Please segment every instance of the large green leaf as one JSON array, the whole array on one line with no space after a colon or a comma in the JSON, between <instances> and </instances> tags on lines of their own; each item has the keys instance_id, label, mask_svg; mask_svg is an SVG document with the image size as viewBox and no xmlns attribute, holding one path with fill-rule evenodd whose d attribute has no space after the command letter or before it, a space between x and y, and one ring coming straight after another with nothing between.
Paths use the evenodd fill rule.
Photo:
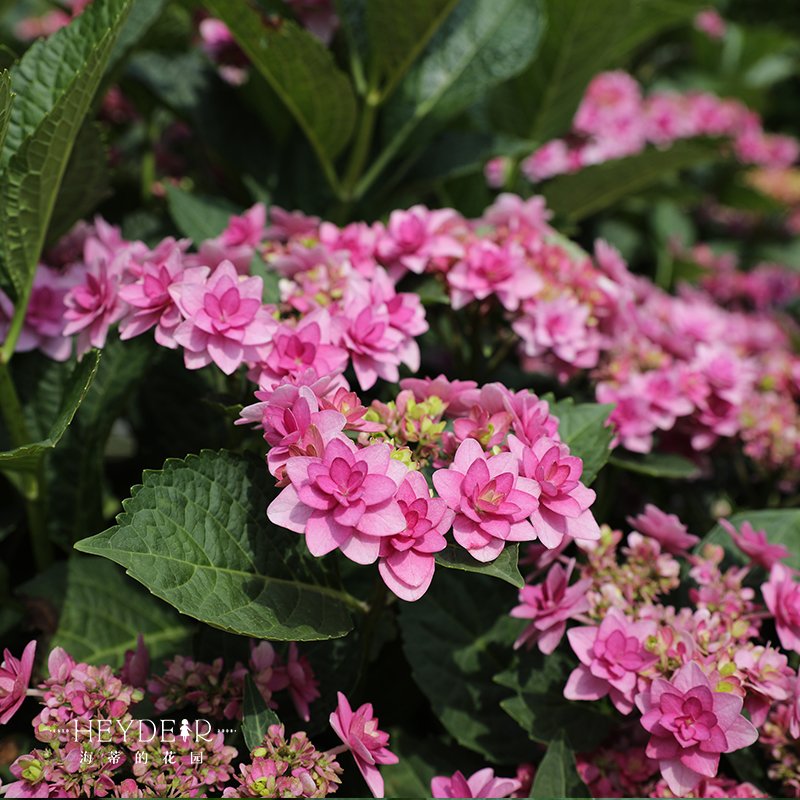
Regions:
<instances>
[{"instance_id":1,"label":"large green leaf","mask_svg":"<svg viewBox=\"0 0 800 800\"><path fill-rule=\"evenodd\" d=\"M556 403L551 403L550 411L559 419L559 434L563 442L569 446L571 455L581 458L583 462L582 482L588 486L608 459L610 452L609 445L613 437L613 429L605 423L614 406L610 404L585 403L575 404L572 398L566 398Z\"/></svg>"},{"instance_id":2,"label":"large green leaf","mask_svg":"<svg viewBox=\"0 0 800 800\"><path fill-rule=\"evenodd\" d=\"M499 578L520 589L525 585L524 580L518 568L519 543L508 543L494 561L486 563L477 560L471 556L467 550L450 542L445 549L435 554L435 561L440 566L478 573Z\"/></svg>"},{"instance_id":3,"label":"large green leaf","mask_svg":"<svg viewBox=\"0 0 800 800\"><path fill-rule=\"evenodd\" d=\"M431 703L433 710L447 730L459 743L501 763L518 763L530 756L530 745L520 736L518 727L503 711L500 704L509 693L493 681L494 676L508 667L513 657L512 645L520 629L519 622L507 614L517 601L517 591L485 576L438 570L429 591L418 602L401 604L400 620L405 652L416 682Z\"/></svg>"},{"instance_id":4,"label":"large green leaf","mask_svg":"<svg viewBox=\"0 0 800 800\"><path fill-rule=\"evenodd\" d=\"M755 531L764 530L769 544L783 544L791 555L782 561L794 570L800 570L800 509L767 509L766 510L744 511L732 515L727 519L737 530L741 529L742 523L749 521ZM736 547L728 533L718 522L706 535L696 547L696 552L700 552L705 543L721 544L731 556L743 565L750 560Z\"/></svg>"},{"instance_id":5,"label":"large green leaf","mask_svg":"<svg viewBox=\"0 0 800 800\"><path fill-rule=\"evenodd\" d=\"M12 105L7 138L2 155L5 171L0 189L0 222L3 234L4 272L1 283L13 289L13 300L26 302L55 202L74 142L101 79L118 34L130 8L132 0L108 0L94 4L71 24L43 42L35 44L12 71L12 85L21 100Z\"/></svg>"},{"instance_id":6,"label":"large green leaf","mask_svg":"<svg viewBox=\"0 0 800 800\"><path fill-rule=\"evenodd\" d=\"M385 71L391 82L397 81L408 69L422 52L443 22L458 4L460 0L366 0L366 24L372 51L375 59Z\"/></svg>"},{"instance_id":7,"label":"large green leaf","mask_svg":"<svg viewBox=\"0 0 800 800\"><path fill-rule=\"evenodd\" d=\"M550 742L546 753L537 770L531 791L530 798L588 798L592 796L588 788L578 774L574 753L564 741L563 730L557 737Z\"/></svg>"},{"instance_id":8,"label":"large green leaf","mask_svg":"<svg viewBox=\"0 0 800 800\"><path fill-rule=\"evenodd\" d=\"M264 737L267 733L269 727L274 724L280 724L280 720L268 705L249 672L245 677L245 685L244 689L242 730L248 750L251 751L263 744Z\"/></svg>"},{"instance_id":9,"label":"large green leaf","mask_svg":"<svg viewBox=\"0 0 800 800\"><path fill-rule=\"evenodd\" d=\"M298 122L323 164L329 166L350 140L356 119L355 95L346 75L336 67L330 52L318 39L292 21L276 17L268 18L243 0L205 0L211 11L225 23L253 64L264 76Z\"/></svg>"},{"instance_id":10,"label":"large green leaf","mask_svg":"<svg viewBox=\"0 0 800 800\"><path fill-rule=\"evenodd\" d=\"M635 454L620 450L610 457L609 462L623 469L641 474L655 477L679 479L696 477L699 473L699 468L690 460L676 453L651 452L643 455Z\"/></svg>"},{"instance_id":11,"label":"large green leaf","mask_svg":"<svg viewBox=\"0 0 800 800\"><path fill-rule=\"evenodd\" d=\"M684 21L699 9L696 3L670 0L544 0L548 25L539 56L524 73L500 87L492 95L488 110L488 120L492 128L542 142L566 133L585 90L591 79L600 72L616 66L640 43L663 29Z\"/></svg>"},{"instance_id":12,"label":"large green leaf","mask_svg":"<svg viewBox=\"0 0 800 800\"><path fill-rule=\"evenodd\" d=\"M167 461L162 471L145 471L142 485L134 486L115 527L75 545L79 550L105 556L125 566L128 573L183 613L225 630L261 638L292 640L322 639L346 635L352 626L342 593L328 586L318 560L308 556L299 535L273 525L266 519L266 509L274 494L269 490L272 480L261 460L225 452L204 451L202 455Z\"/></svg>"},{"instance_id":13,"label":"large green leaf","mask_svg":"<svg viewBox=\"0 0 800 800\"><path fill-rule=\"evenodd\" d=\"M110 176L106 152L106 145L99 128L94 122L86 121L80 130L74 144L52 215L47 233L47 246L52 245L79 220L89 215L101 201L111 193Z\"/></svg>"},{"instance_id":14,"label":"large green leaf","mask_svg":"<svg viewBox=\"0 0 800 800\"><path fill-rule=\"evenodd\" d=\"M19 447L10 451L0 452L0 468L6 470L29 471L35 468L44 452L55 447L61 439L88 391L97 371L100 351L92 350L76 367L67 379L61 404L56 418L50 427L48 435L45 439Z\"/></svg>"},{"instance_id":15,"label":"large green leaf","mask_svg":"<svg viewBox=\"0 0 800 800\"><path fill-rule=\"evenodd\" d=\"M363 194L387 163L399 152L424 120L436 125L462 111L493 87L524 69L536 53L543 23L538 0L462 0L433 37L423 53L408 72L386 108L386 118L383 125L386 148L356 188L357 195Z\"/></svg>"},{"instance_id":16,"label":"large green leaf","mask_svg":"<svg viewBox=\"0 0 800 800\"><path fill-rule=\"evenodd\" d=\"M90 101L132 6L132 0L97 0L67 26L34 43L11 69L12 88L20 100L12 107L8 135L0 163L4 167L19 149L24 139L36 130L46 116L53 112L62 96L67 92L89 96L86 102ZM82 113L73 123L79 128L84 118Z\"/></svg>"},{"instance_id":17,"label":"large green leaf","mask_svg":"<svg viewBox=\"0 0 800 800\"><path fill-rule=\"evenodd\" d=\"M189 193L173 186L166 186L170 214L178 229L197 245L204 240L216 237L227 227L230 216L240 214L243 209L225 199Z\"/></svg>"},{"instance_id":18,"label":"large green leaf","mask_svg":"<svg viewBox=\"0 0 800 800\"><path fill-rule=\"evenodd\" d=\"M166 0L136 0L125 25L118 37L108 63L108 70L112 75L116 73L121 64L152 28L158 20L162 13L166 4Z\"/></svg>"},{"instance_id":19,"label":"large green leaf","mask_svg":"<svg viewBox=\"0 0 800 800\"><path fill-rule=\"evenodd\" d=\"M135 650L139 633L143 634L151 659L156 660L174 655L188 645L194 625L129 579L119 567L104 559L87 557L78 557L59 564L19 588L23 595L42 599L50 603L58 614L58 627L51 642L51 646L61 646L78 661L119 667L123 664L126 650Z\"/></svg>"},{"instance_id":20,"label":"large green leaf","mask_svg":"<svg viewBox=\"0 0 800 800\"><path fill-rule=\"evenodd\" d=\"M595 704L567 700L562 694L570 672L576 664L573 659L558 651L546 656L536 649L527 653L510 669L496 676L495 680L500 685L515 690L517 696L501 700L502 708L515 719L534 741L549 742L558 737L563 729L572 747L578 751L592 750L602 742L613 722L613 717L601 714Z\"/></svg>"},{"instance_id":21,"label":"large green leaf","mask_svg":"<svg viewBox=\"0 0 800 800\"><path fill-rule=\"evenodd\" d=\"M577 221L606 208L616 202L648 187L667 175L699 164L722 159L720 149L715 141L696 139L676 142L667 149L648 148L641 154L584 168L578 173L556 177L542 186L540 190L547 200L548 207L573 221Z\"/></svg>"}]
</instances>

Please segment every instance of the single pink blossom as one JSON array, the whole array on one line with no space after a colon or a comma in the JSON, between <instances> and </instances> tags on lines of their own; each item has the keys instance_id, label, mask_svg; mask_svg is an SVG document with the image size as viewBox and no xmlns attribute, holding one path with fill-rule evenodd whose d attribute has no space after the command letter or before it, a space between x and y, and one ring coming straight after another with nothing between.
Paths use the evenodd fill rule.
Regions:
<instances>
[{"instance_id":1,"label":"single pink blossom","mask_svg":"<svg viewBox=\"0 0 800 800\"><path fill-rule=\"evenodd\" d=\"M782 646L786 649L800 653L800 585L793 581L793 575L791 570L780 562L776 562L771 566L769 581L761 585L761 591L769 612L774 616L777 633Z\"/></svg>"},{"instance_id":2,"label":"single pink blossom","mask_svg":"<svg viewBox=\"0 0 800 800\"><path fill-rule=\"evenodd\" d=\"M688 549L700 542L699 537L687 533L687 526L683 525L676 515L665 513L652 504L646 504L644 513L634 517L627 517L628 523L635 529L659 542L666 551L675 555L686 555Z\"/></svg>"},{"instance_id":3,"label":"single pink blossom","mask_svg":"<svg viewBox=\"0 0 800 800\"><path fill-rule=\"evenodd\" d=\"M417 601L427 590L432 580L435 564L434 553L446 548L445 535L452 525L454 513L441 498L431 498L427 481L419 471L409 471L395 496L406 521L406 528L401 533L381 539L379 570L387 586L400 598L409 601Z\"/></svg>"},{"instance_id":4,"label":"single pink blossom","mask_svg":"<svg viewBox=\"0 0 800 800\"><path fill-rule=\"evenodd\" d=\"M187 280L169 285L168 290L186 320L175 329L174 338L183 347L186 365L190 369L197 369L214 362L227 374L231 374L245 361L255 362L259 360L258 347L269 341L277 325L268 307L262 305L263 280L259 277L240 278L233 264L224 260L205 282Z\"/></svg>"},{"instance_id":5,"label":"single pink blossom","mask_svg":"<svg viewBox=\"0 0 800 800\"><path fill-rule=\"evenodd\" d=\"M299 656L296 642L291 642L289 646L288 659L285 668L289 683L288 688L291 697L299 716L307 722L310 720L309 703L321 696L318 690L319 682L315 678L307 655Z\"/></svg>"},{"instance_id":6,"label":"single pink blossom","mask_svg":"<svg viewBox=\"0 0 800 800\"><path fill-rule=\"evenodd\" d=\"M713 777L717 774L720 753L730 753L753 744L758 739L758 732L751 722L741 715L743 700L735 694L715 691L710 680L696 662L692 661L680 668L670 681L656 677L648 690L636 695L635 702L642 714L641 723L652 734L646 750L647 756L658 760L661 772L672 792L679 796L686 795L705 777Z\"/></svg>"},{"instance_id":7,"label":"single pink blossom","mask_svg":"<svg viewBox=\"0 0 800 800\"><path fill-rule=\"evenodd\" d=\"M574 627L567 632L570 644L581 662L570 675L564 690L564 697L573 700L596 700L608 694L617 709L624 714L630 714L634 707L634 696L638 688L638 674L654 664L659 657L646 648L648 638L656 634L657 626L654 620L630 621L619 608L611 606L599 627Z\"/></svg>"},{"instance_id":8,"label":"single pink blossom","mask_svg":"<svg viewBox=\"0 0 800 800\"><path fill-rule=\"evenodd\" d=\"M455 513L454 530L456 541L468 550L473 557L484 562L492 561L499 555L507 541L527 541L536 538L536 533L528 518L538 507L539 486L529 478L520 476L516 457L508 452L489 457L476 439L468 438L459 445L450 468L437 470L433 475L433 483L440 496Z\"/></svg>"},{"instance_id":9,"label":"single pink blossom","mask_svg":"<svg viewBox=\"0 0 800 800\"><path fill-rule=\"evenodd\" d=\"M575 565L575 559L571 559L566 570L559 562L552 565L544 582L537 585L529 585L522 588L519 594L520 605L512 609L510 613L512 617L533 620L514 642L514 648L518 650L524 643L529 650L534 644L538 645L540 652L547 654L552 653L558 645L566 629L566 621L589 611L590 603L587 592L592 583L592 578L585 578L577 581L573 586L569 586L569 581Z\"/></svg>"},{"instance_id":10,"label":"single pink blossom","mask_svg":"<svg viewBox=\"0 0 800 800\"><path fill-rule=\"evenodd\" d=\"M503 798L518 790L522 784L517 778L496 778L492 768L483 768L466 779L459 770L450 778L438 775L431 780L431 793L434 798Z\"/></svg>"},{"instance_id":11,"label":"single pink blossom","mask_svg":"<svg viewBox=\"0 0 800 800\"><path fill-rule=\"evenodd\" d=\"M36 641L32 640L24 649L21 659L14 658L8 649L4 649L4 659L0 667L0 724L4 725L8 723L22 704L25 698L32 671L36 645Z\"/></svg>"},{"instance_id":12,"label":"single pink blossom","mask_svg":"<svg viewBox=\"0 0 800 800\"><path fill-rule=\"evenodd\" d=\"M359 449L346 437L341 436L330 440L323 457L297 456L288 460L285 469L291 482L269 506L268 515L272 522L305 535L309 551L318 558L339 547L345 556L358 563L369 564L378 559L381 539L400 533L406 528L407 522L395 497L407 470L405 465L392 457L389 445L378 443Z\"/></svg>"},{"instance_id":13,"label":"single pink blossom","mask_svg":"<svg viewBox=\"0 0 800 800\"><path fill-rule=\"evenodd\" d=\"M724 519L718 519L718 523L728 532L738 548L755 563L767 569L771 569L772 565L781 559L786 558L791 554L783 544L769 544L765 530L755 531L753 527L749 521L744 521L738 533L732 523Z\"/></svg>"},{"instance_id":14,"label":"single pink blossom","mask_svg":"<svg viewBox=\"0 0 800 800\"><path fill-rule=\"evenodd\" d=\"M358 767L375 797L384 797L384 782L377 765L382 764L393 764L399 761L398 757L389 751L387 746L389 734L378 729L378 719L374 717L372 704L368 703L361 706L353 713L347 698L339 691L337 709L330 716L330 724L338 736L351 751Z\"/></svg>"}]
</instances>

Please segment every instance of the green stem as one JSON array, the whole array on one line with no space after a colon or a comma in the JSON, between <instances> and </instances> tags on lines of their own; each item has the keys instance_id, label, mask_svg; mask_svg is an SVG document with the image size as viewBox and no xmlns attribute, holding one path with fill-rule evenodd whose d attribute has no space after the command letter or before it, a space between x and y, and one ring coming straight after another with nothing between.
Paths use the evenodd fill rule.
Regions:
<instances>
[{"instance_id":1,"label":"green stem","mask_svg":"<svg viewBox=\"0 0 800 800\"><path fill-rule=\"evenodd\" d=\"M32 289L32 280L28 280L24 294L20 297L15 305L14 312L5 340L0 351L0 361L4 366L10 362L15 350L25 319Z\"/></svg>"},{"instance_id":2,"label":"green stem","mask_svg":"<svg viewBox=\"0 0 800 800\"><path fill-rule=\"evenodd\" d=\"M362 622L360 633L363 641L360 671L361 675L365 675L370 658L372 646L385 606L388 594L388 588L379 573L373 584L368 603L368 610Z\"/></svg>"},{"instance_id":3,"label":"green stem","mask_svg":"<svg viewBox=\"0 0 800 800\"><path fill-rule=\"evenodd\" d=\"M39 454L33 469L18 473L19 481L14 481L24 500L29 531L37 567L39 571L46 569L54 562L53 549L47 530L46 521L46 490L43 454ZM0 411L8 429L12 444L16 448L32 443L24 418L19 398L6 362L0 357Z\"/></svg>"}]
</instances>

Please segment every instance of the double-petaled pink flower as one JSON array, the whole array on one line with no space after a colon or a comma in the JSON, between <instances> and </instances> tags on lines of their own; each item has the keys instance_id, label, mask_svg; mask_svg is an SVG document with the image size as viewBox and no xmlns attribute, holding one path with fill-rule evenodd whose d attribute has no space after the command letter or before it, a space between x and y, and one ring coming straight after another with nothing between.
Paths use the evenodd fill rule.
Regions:
<instances>
[{"instance_id":1,"label":"double-petaled pink flower","mask_svg":"<svg viewBox=\"0 0 800 800\"><path fill-rule=\"evenodd\" d=\"M793 581L793 575L791 570L780 562L776 562L771 566L769 581L761 586L761 591L769 612L774 616L776 629L781 645L786 649L800 653L800 584Z\"/></svg>"},{"instance_id":2,"label":"double-petaled pink flower","mask_svg":"<svg viewBox=\"0 0 800 800\"><path fill-rule=\"evenodd\" d=\"M198 280L187 280L169 285L168 290L186 320L175 329L174 338L183 348L187 369L197 369L214 362L227 374L232 374L244 361L255 362L260 360L258 348L270 341L277 325L268 307L262 305L263 280L258 276L241 279L231 261L223 261L205 282Z\"/></svg>"},{"instance_id":3,"label":"double-petaled pink flower","mask_svg":"<svg viewBox=\"0 0 800 800\"><path fill-rule=\"evenodd\" d=\"M665 513L652 504L646 504L644 513L634 517L627 517L628 523L634 528L647 536L657 540L667 552L677 555L687 555L687 550L699 542L699 537L687 533L687 526L683 525L676 515Z\"/></svg>"},{"instance_id":4,"label":"double-petaled pink flower","mask_svg":"<svg viewBox=\"0 0 800 800\"><path fill-rule=\"evenodd\" d=\"M378 729L378 719L374 717L372 704L366 703L353 712L346 697L338 691L338 706L330 716L330 724L338 736L351 751L358 767L375 797L384 797L384 782L378 767L379 764L393 764L398 762L398 757L387 749L389 734Z\"/></svg>"},{"instance_id":5,"label":"double-petaled pink flower","mask_svg":"<svg viewBox=\"0 0 800 800\"><path fill-rule=\"evenodd\" d=\"M395 496L407 472L406 465L391 457L389 445L378 443L359 449L347 438L340 436L328 442L323 457L297 456L286 461L285 470L291 482L269 506L268 515L272 522L305 535L308 548L313 555L319 557L339 548L345 556L360 564L371 564L378 558L381 539L401 533L408 525Z\"/></svg>"},{"instance_id":6,"label":"double-petaled pink flower","mask_svg":"<svg viewBox=\"0 0 800 800\"><path fill-rule=\"evenodd\" d=\"M467 778L458 770L451 778L437 776L431 780L431 793L434 798L503 798L518 790L522 786L521 781L515 778L499 778L494 776L493 768L483 768Z\"/></svg>"},{"instance_id":7,"label":"double-petaled pink flower","mask_svg":"<svg viewBox=\"0 0 800 800\"><path fill-rule=\"evenodd\" d=\"M14 658L7 648L4 652L4 659L0 667L0 724L4 725L8 723L22 704L25 699L31 675L36 645L36 641L32 640L25 648L21 659Z\"/></svg>"},{"instance_id":8,"label":"double-petaled pink flower","mask_svg":"<svg viewBox=\"0 0 800 800\"><path fill-rule=\"evenodd\" d=\"M698 664L693 661L686 664L668 681L662 678L655 678L648 691L636 695L635 702L642 714L641 723L652 734L646 750L647 756L658 760L661 772L673 794L684 797L705 777L713 777L717 774L720 753L730 753L753 744L758 739L758 732L751 722L741 715L743 699L731 693L715 691L709 679Z\"/></svg>"},{"instance_id":9,"label":"double-petaled pink flower","mask_svg":"<svg viewBox=\"0 0 800 800\"><path fill-rule=\"evenodd\" d=\"M783 544L769 544L765 530L755 531L753 527L749 521L743 521L739 533L729 520L719 519L718 522L730 535L737 547L753 562L769 570L778 561L789 556L789 552Z\"/></svg>"},{"instance_id":10,"label":"double-petaled pink flower","mask_svg":"<svg viewBox=\"0 0 800 800\"><path fill-rule=\"evenodd\" d=\"M590 603L586 593L592 583L592 578L583 578L570 587L569 582L576 561L572 559L565 570L559 562L552 565L544 582L537 585L527 585L520 590L519 597L520 604L510 611L512 617L532 620L514 643L515 650L525 644L529 649L536 643L542 653L549 654L555 650L564 634L567 620L588 612L590 608Z\"/></svg>"},{"instance_id":11,"label":"double-petaled pink flower","mask_svg":"<svg viewBox=\"0 0 800 800\"><path fill-rule=\"evenodd\" d=\"M657 656L646 648L648 637L655 636L658 627L654 620L631 621L617 607L611 607L599 627L579 627L570 629L567 634L570 643L581 663L571 674L564 690L565 698L575 700L596 700L609 694L616 708L623 714L628 714L634 709L634 697L638 688L638 673L646 669L658 660Z\"/></svg>"},{"instance_id":12,"label":"double-petaled pink flower","mask_svg":"<svg viewBox=\"0 0 800 800\"><path fill-rule=\"evenodd\" d=\"M450 509L455 510L454 533L457 542L479 561L487 562L496 559L508 541L524 541L536 538L536 532L528 519L538 506L539 487L533 480L520 476L517 458L509 452L488 457L477 440L470 438L461 443L449 468L436 471L433 475L434 487Z\"/></svg>"},{"instance_id":13,"label":"double-petaled pink flower","mask_svg":"<svg viewBox=\"0 0 800 800\"><path fill-rule=\"evenodd\" d=\"M408 601L416 601L427 591L433 576L435 564L434 553L443 550L446 545L445 534L452 525L454 513L441 498L431 498L428 484L424 476L418 471L410 471L406 476L397 493L396 497L406 521L406 528L401 533L381 539L379 570L387 586L399 597Z\"/></svg>"}]
</instances>

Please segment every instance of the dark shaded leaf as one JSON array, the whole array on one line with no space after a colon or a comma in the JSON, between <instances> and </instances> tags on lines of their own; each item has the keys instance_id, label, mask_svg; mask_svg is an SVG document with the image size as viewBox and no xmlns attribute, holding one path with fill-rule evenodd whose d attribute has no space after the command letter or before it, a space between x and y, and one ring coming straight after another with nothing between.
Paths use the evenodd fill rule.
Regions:
<instances>
[{"instance_id":1,"label":"dark shaded leaf","mask_svg":"<svg viewBox=\"0 0 800 800\"><path fill-rule=\"evenodd\" d=\"M435 561L439 566L483 574L501 579L518 588L523 588L524 580L517 566L519 550L519 543L508 543L494 561L486 563L478 561L470 555L468 551L457 545L450 543L445 549L435 554Z\"/></svg>"},{"instance_id":2,"label":"dark shaded leaf","mask_svg":"<svg viewBox=\"0 0 800 800\"><path fill-rule=\"evenodd\" d=\"M575 404L572 398L567 398L556 403L550 403L550 410L559 420L559 434L563 442L569 446L571 455L579 457L583 460L583 470L581 481L588 486L608 459L610 452L609 445L614 435L612 428L605 423L614 406L610 404L585 403Z\"/></svg>"},{"instance_id":3,"label":"dark shaded leaf","mask_svg":"<svg viewBox=\"0 0 800 800\"><path fill-rule=\"evenodd\" d=\"M626 470L655 477L668 478L693 478L699 474L699 468L690 460L678 454L672 453L653 452L641 455L618 450L608 460L612 464Z\"/></svg>"},{"instance_id":4,"label":"dark shaded leaf","mask_svg":"<svg viewBox=\"0 0 800 800\"><path fill-rule=\"evenodd\" d=\"M272 709L268 705L249 672L245 677L245 685L244 689L242 730L249 752L263 744L264 737L270 726L280 724L280 720Z\"/></svg>"},{"instance_id":5,"label":"dark shaded leaf","mask_svg":"<svg viewBox=\"0 0 800 800\"><path fill-rule=\"evenodd\" d=\"M178 229L198 246L204 240L216 237L227 227L230 216L240 214L242 209L224 198L220 198L188 193L175 186L166 185L166 190L170 214Z\"/></svg>"},{"instance_id":6,"label":"dark shaded leaf","mask_svg":"<svg viewBox=\"0 0 800 800\"><path fill-rule=\"evenodd\" d=\"M557 737L550 742L546 753L537 770L531 791L529 796L533 798L588 798L593 797L588 788L578 774L574 752L565 743L563 730Z\"/></svg>"}]
</instances>

